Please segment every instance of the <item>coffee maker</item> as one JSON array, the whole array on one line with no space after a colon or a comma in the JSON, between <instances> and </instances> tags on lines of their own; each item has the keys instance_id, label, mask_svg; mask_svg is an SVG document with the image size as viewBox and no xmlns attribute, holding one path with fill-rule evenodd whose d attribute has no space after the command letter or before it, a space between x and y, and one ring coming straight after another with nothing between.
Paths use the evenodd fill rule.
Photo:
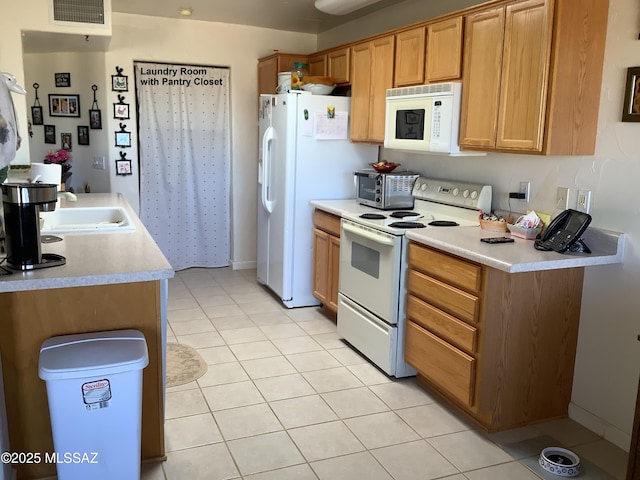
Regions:
<instances>
[{"instance_id":1,"label":"coffee maker","mask_svg":"<svg viewBox=\"0 0 640 480\"><path fill-rule=\"evenodd\" d=\"M23 271L66 264L66 258L60 255L41 252L41 243L39 223L39 211L55 211L57 199L57 185L42 183L5 183L0 185L2 192L5 238L5 248L7 255L7 266L12 269Z\"/></svg>"}]
</instances>

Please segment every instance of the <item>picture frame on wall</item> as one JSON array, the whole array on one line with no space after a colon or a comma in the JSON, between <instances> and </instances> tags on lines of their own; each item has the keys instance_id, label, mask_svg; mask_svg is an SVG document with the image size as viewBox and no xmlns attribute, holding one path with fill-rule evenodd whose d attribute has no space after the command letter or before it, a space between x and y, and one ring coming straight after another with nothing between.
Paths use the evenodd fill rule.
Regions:
<instances>
[{"instance_id":1,"label":"picture frame on wall","mask_svg":"<svg viewBox=\"0 0 640 480\"><path fill-rule=\"evenodd\" d=\"M55 80L55 86L58 87L70 87L70 73L66 72L68 73L56 73L54 74Z\"/></svg>"},{"instance_id":2,"label":"picture frame on wall","mask_svg":"<svg viewBox=\"0 0 640 480\"><path fill-rule=\"evenodd\" d=\"M98 109L90 109L89 112L89 127L92 129L102 129L101 111Z\"/></svg>"},{"instance_id":3,"label":"picture frame on wall","mask_svg":"<svg viewBox=\"0 0 640 480\"><path fill-rule=\"evenodd\" d=\"M32 119L32 124L35 125L43 125L43 110L41 106L33 106L31 107Z\"/></svg>"},{"instance_id":4,"label":"picture frame on wall","mask_svg":"<svg viewBox=\"0 0 640 480\"><path fill-rule=\"evenodd\" d=\"M115 161L116 169L116 174L121 176L130 175L132 174L132 167L131 160L127 159L120 159Z\"/></svg>"},{"instance_id":5,"label":"picture frame on wall","mask_svg":"<svg viewBox=\"0 0 640 480\"><path fill-rule=\"evenodd\" d=\"M627 69L626 85L622 116L622 122L640 122L640 67L631 67Z\"/></svg>"},{"instance_id":6,"label":"picture frame on wall","mask_svg":"<svg viewBox=\"0 0 640 480\"><path fill-rule=\"evenodd\" d=\"M128 77L123 75L112 75L112 91L128 91Z\"/></svg>"},{"instance_id":7,"label":"picture frame on wall","mask_svg":"<svg viewBox=\"0 0 640 480\"><path fill-rule=\"evenodd\" d=\"M68 151L72 151L72 135L69 131L69 133L62 133L60 134L61 144L61 149Z\"/></svg>"},{"instance_id":8,"label":"picture frame on wall","mask_svg":"<svg viewBox=\"0 0 640 480\"><path fill-rule=\"evenodd\" d=\"M115 146L117 147L126 148L131 147L131 134L132 133L123 131L121 132L115 132Z\"/></svg>"},{"instance_id":9,"label":"picture frame on wall","mask_svg":"<svg viewBox=\"0 0 640 480\"><path fill-rule=\"evenodd\" d=\"M129 109L129 104L123 103L115 103L113 104L114 110L113 115L115 120L116 119L128 119L130 118Z\"/></svg>"},{"instance_id":10,"label":"picture frame on wall","mask_svg":"<svg viewBox=\"0 0 640 480\"><path fill-rule=\"evenodd\" d=\"M56 142L56 136L55 125L44 125L44 143L47 144L55 144Z\"/></svg>"},{"instance_id":11,"label":"picture frame on wall","mask_svg":"<svg viewBox=\"0 0 640 480\"><path fill-rule=\"evenodd\" d=\"M80 104L79 95L67 95L49 94L49 115L53 117L80 117Z\"/></svg>"},{"instance_id":12,"label":"picture frame on wall","mask_svg":"<svg viewBox=\"0 0 640 480\"><path fill-rule=\"evenodd\" d=\"M89 127L87 126L78 126L77 129L78 141L78 145L82 145L86 146L90 145L89 136Z\"/></svg>"}]
</instances>

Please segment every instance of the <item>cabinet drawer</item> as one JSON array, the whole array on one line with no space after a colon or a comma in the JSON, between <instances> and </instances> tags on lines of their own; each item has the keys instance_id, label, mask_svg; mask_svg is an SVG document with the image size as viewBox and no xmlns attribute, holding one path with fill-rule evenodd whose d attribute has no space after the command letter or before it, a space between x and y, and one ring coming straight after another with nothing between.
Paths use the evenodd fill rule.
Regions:
<instances>
[{"instance_id":1,"label":"cabinet drawer","mask_svg":"<svg viewBox=\"0 0 640 480\"><path fill-rule=\"evenodd\" d=\"M477 297L414 270L409 270L408 275L408 292L414 295L444 311L468 323L474 324L477 323L479 305L479 301Z\"/></svg>"},{"instance_id":2,"label":"cabinet drawer","mask_svg":"<svg viewBox=\"0 0 640 480\"><path fill-rule=\"evenodd\" d=\"M440 388L470 407L473 406L475 377L476 360L409 320L407 326L405 344L405 360L426 378L433 382Z\"/></svg>"},{"instance_id":3,"label":"cabinet drawer","mask_svg":"<svg viewBox=\"0 0 640 480\"><path fill-rule=\"evenodd\" d=\"M431 276L439 279L472 293L478 293L480 289L481 275L481 266L466 261L441 252L412 243L409 249L409 260L411 267L421 271Z\"/></svg>"},{"instance_id":4,"label":"cabinet drawer","mask_svg":"<svg viewBox=\"0 0 640 480\"><path fill-rule=\"evenodd\" d=\"M407 302L407 317L411 320L468 353L472 354L476 352L477 338L477 329L467 324L423 301L413 295L409 295Z\"/></svg>"},{"instance_id":5,"label":"cabinet drawer","mask_svg":"<svg viewBox=\"0 0 640 480\"><path fill-rule=\"evenodd\" d=\"M317 208L314 212L313 222L315 227L326 232L338 237L340 236L340 217L326 212L318 209Z\"/></svg>"}]
</instances>

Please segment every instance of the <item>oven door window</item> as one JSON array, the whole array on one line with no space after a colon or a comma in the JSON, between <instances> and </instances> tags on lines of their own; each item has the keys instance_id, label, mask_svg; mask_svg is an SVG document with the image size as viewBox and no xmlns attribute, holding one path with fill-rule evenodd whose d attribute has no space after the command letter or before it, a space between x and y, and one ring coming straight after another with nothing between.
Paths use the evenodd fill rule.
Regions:
<instances>
[{"instance_id":1,"label":"oven door window","mask_svg":"<svg viewBox=\"0 0 640 480\"><path fill-rule=\"evenodd\" d=\"M367 229L362 229L358 226L343 221L340 245L339 288L341 293L388 323L395 324L397 319L400 271L401 237L391 235Z\"/></svg>"},{"instance_id":2,"label":"oven door window","mask_svg":"<svg viewBox=\"0 0 640 480\"><path fill-rule=\"evenodd\" d=\"M396 111L396 121L395 138L397 139L412 140L424 140L425 122L426 109L400 109Z\"/></svg>"},{"instance_id":3,"label":"oven door window","mask_svg":"<svg viewBox=\"0 0 640 480\"><path fill-rule=\"evenodd\" d=\"M359 243L353 242L352 244L351 261L351 266L356 269L376 279L379 279L380 259L380 252Z\"/></svg>"}]
</instances>

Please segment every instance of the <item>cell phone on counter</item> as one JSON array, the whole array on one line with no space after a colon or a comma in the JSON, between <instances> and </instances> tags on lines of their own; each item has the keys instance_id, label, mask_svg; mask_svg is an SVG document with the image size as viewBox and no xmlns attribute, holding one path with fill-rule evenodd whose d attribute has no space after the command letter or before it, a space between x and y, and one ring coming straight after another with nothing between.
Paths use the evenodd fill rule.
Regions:
<instances>
[{"instance_id":1,"label":"cell phone on counter","mask_svg":"<svg viewBox=\"0 0 640 480\"><path fill-rule=\"evenodd\" d=\"M491 244L512 243L514 242L514 239L510 237L503 236L501 237L493 237L481 238L480 241L486 243Z\"/></svg>"}]
</instances>

